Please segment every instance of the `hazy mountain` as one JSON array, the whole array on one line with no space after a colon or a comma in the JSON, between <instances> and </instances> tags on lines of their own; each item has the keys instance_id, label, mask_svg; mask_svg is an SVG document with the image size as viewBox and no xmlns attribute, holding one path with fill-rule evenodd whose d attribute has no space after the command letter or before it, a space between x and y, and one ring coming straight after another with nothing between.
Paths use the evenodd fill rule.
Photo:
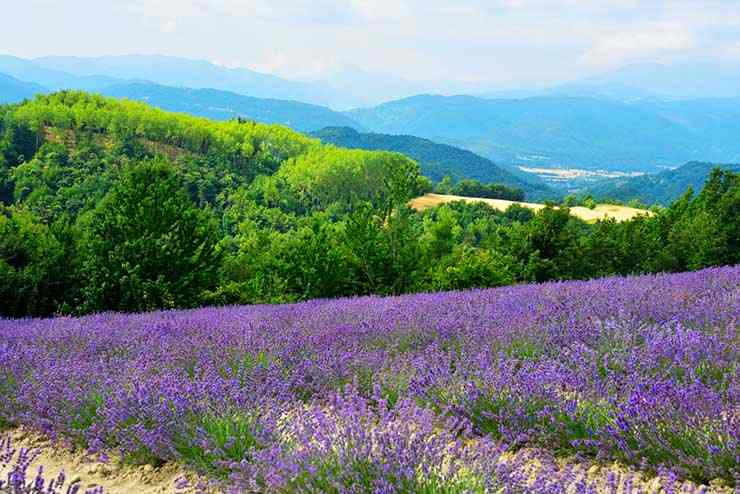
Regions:
<instances>
[{"instance_id":1,"label":"hazy mountain","mask_svg":"<svg viewBox=\"0 0 740 494\"><path fill-rule=\"evenodd\" d=\"M385 102L431 92L448 95L461 94L479 94L484 86L480 83L471 83L440 79L428 80L413 80L380 71L368 70L349 63L341 63L326 70L314 80L328 85L340 92L348 95L356 102L353 107L373 106Z\"/></svg>"},{"instance_id":2,"label":"hazy mountain","mask_svg":"<svg viewBox=\"0 0 740 494\"><path fill-rule=\"evenodd\" d=\"M52 69L38 65L32 61L6 55L0 55L0 72L24 81L35 83L51 90L68 89L95 90L115 84L121 84L123 80L107 76L93 75L78 76L60 70Z\"/></svg>"},{"instance_id":3,"label":"hazy mountain","mask_svg":"<svg viewBox=\"0 0 740 494\"><path fill-rule=\"evenodd\" d=\"M344 63L323 72L316 81L327 85L342 93L346 93L355 102L353 107L376 105L386 101L397 99L425 92L430 90L430 85L426 83L408 80L394 75L375 72L366 70L351 64Z\"/></svg>"},{"instance_id":4,"label":"hazy mountain","mask_svg":"<svg viewBox=\"0 0 740 494\"><path fill-rule=\"evenodd\" d=\"M669 100L715 98L740 98L740 65L722 65L714 63L674 64L643 63L629 65L603 74L547 86L535 87L522 87L506 90L492 90L467 93L491 99L516 99L538 97L581 97L613 99L620 101L649 100Z\"/></svg>"},{"instance_id":5,"label":"hazy mountain","mask_svg":"<svg viewBox=\"0 0 740 494\"><path fill-rule=\"evenodd\" d=\"M383 133L415 135L463 147L500 163L538 167L552 166L633 171L657 171L678 162L705 160L724 162L740 161L740 100L726 99L679 101L638 100L626 102L609 99L557 97L494 100L467 96L450 97L423 95L387 103L371 108L349 111L349 115L370 130Z\"/></svg>"},{"instance_id":6,"label":"hazy mountain","mask_svg":"<svg viewBox=\"0 0 740 494\"><path fill-rule=\"evenodd\" d=\"M553 86L538 88L525 88L513 90L506 90L488 91L474 95L488 99L517 99L559 97L590 98L613 100L627 102L638 100L661 100L657 94L642 90L626 84L602 82L597 83L571 82Z\"/></svg>"},{"instance_id":7,"label":"hazy mountain","mask_svg":"<svg viewBox=\"0 0 740 494\"><path fill-rule=\"evenodd\" d=\"M630 102L642 100L660 101L661 97L655 93L622 83L613 83L605 82L596 84L570 83L559 85L549 89L544 96L557 97L568 97L585 98L606 99L625 102Z\"/></svg>"},{"instance_id":8,"label":"hazy mountain","mask_svg":"<svg viewBox=\"0 0 740 494\"><path fill-rule=\"evenodd\" d=\"M225 90L253 97L286 99L343 108L354 106L357 102L342 92L325 84L289 80L243 68L230 68L219 66L207 61L159 55L125 55L84 58L80 57L54 56L37 58L32 61L35 65L48 70L62 71L77 76L85 77L94 76L104 76L122 80L144 80L164 85Z\"/></svg>"},{"instance_id":9,"label":"hazy mountain","mask_svg":"<svg viewBox=\"0 0 740 494\"><path fill-rule=\"evenodd\" d=\"M499 183L523 189L528 198L539 198L555 194L544 183L534 176L528 176L502 167L489 160L469 151L448 145L436 143L427 139L406 135L392 135L372 133L362 133L348 127L331 127L312 133L324 142L334 144L342 147L372 150L386 150L399 152L406 155L419 163L423 174L435 181L441 180L447 174L454 179L471 178L486 183Z\"/></svg>"},{"instance_id":10,"label":"hazy mountain","mask_svg":"<svg viewBox=\"0 0 740 494\"><path fill-rule=\"evenodd\" d=\"M0 104L7 103L15 103L34 96L36 94L48 92L47 89L37 84L25 82L5 74L0 73Z\"/></svg>"},{"instance_id":11,"label":"hazy mountain","mask_svg":"<svg viewBox=\"0 0 740 494\"><path fill-rule=\"evenodd\" d=\"M716 97L740 97L740 65L726 65L706 62L708 63L674 64L646 63L628 65L615 71L601 75L585 79L576 83L582 86L593 86L616 85L632 88L636 91L655 95L670 99L686 99Z\"/></svg>"},{"instance_id":12,"label":"hazy mountain","mask_svg":"<svg viewBox=\"0 0 740 494\"><path fill-rule=\"evenodd\" d=\"M325 107L292 101L255 98L229 92L211 89L197 89L172 87L148 83L133 83L106 88L101 91L105 95L143 101L166 110L188 113L214 119L225 120L241 117L260 122L282 124L303 132L319 129L328 126L344 126L359 127L357 123L344 114L329 109Z\"/></svg>"},{"instance_id":13,"label":"hazy mountain","mask_svg":"<svg viewBox=\"0 0 740 494\"><path fill-rule=\"evenodd\" d=\"M626 202L634 198L641 200L644 204L652 204L656 203L666 205L678 198L691 186L695 192L701 190L712 169L718 167L740 173L740 164L717 164L702 162L689 162L675 169L667 170L657 173L621 179L611 179L602 181L587 188L579 193L593 195L594 197L615 199Z\"/></svg>"}]
</instances>

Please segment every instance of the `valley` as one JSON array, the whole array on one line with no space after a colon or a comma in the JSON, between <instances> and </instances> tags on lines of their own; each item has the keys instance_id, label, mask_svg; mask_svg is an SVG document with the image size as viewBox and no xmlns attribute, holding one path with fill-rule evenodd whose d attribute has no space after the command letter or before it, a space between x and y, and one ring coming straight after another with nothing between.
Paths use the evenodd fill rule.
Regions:
<instances>
[{"instance_id":1,"label":"valley","mask_svg":"<svg viewBox=\"0 0 740 494\"><path fill-rule=\"evenodd\" d=\"M628 172L601 170L590 170L571 168L571 169L555 167L551 168L537 168L519 165L518 168L523 171L528 173L532 173L546 180L558 183L568 184L576 180L583 181L592 181L605 178L623 178L641 176L645 174L644 172Z\"/></svg>"}]
</instances>

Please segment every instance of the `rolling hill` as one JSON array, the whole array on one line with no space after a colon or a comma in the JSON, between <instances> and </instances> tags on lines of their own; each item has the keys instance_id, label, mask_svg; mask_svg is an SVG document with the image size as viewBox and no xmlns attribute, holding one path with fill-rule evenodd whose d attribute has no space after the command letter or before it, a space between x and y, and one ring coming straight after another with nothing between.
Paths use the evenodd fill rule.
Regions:
<instances>
[{"instance_id":1,"label":"rolling hill","mask_svg":"<svg viewBox=\"0 0 740 494\"><path fill-rule=\"evenodd\" d=\"M662 172L623 179L616 179L604 180L585 189L583 193L599 198L615 199L626 202L632 199L638 199L645 204L658 204L667 205L682 195L691 186L696 193L702 188L712 169L718 167L740 173L740 164L715 164L703 162L689 162L675 169L662 171Z\"/></svg>"},{"instance_id":2,"label":"rolling hill","mask_svg":"<svg viewBox=\"0 0 740 494\"><path fill-rule=\"evenodd\" d=\"M678 162L701 160L724 162L740 161L740 142L736 138L740 129L740 99L711 99L684 101L664 101L642 100L629 103L610 99L563 97L546 97L496 100L466 96L442 96L422 95L386 103L372 108L352 110L348 114L362 125L375 132L417 135L468 149L500 163L533 166L656 172Z\"/></svg>"},{"instance_id":3,"label":"rolling hill","mask_svg":"<svg viewBox=\"0 0 740 494\"><path fill-rule=\"evenodd\" d=\"M498 165L491 161L470 151L444 144L440 144L430 140L409 135L393 135L373 133L363 133L348 127L329 127L311 134L324 142L343 147L373 150L387 150L399 152L415 160L420 164L422 173L435 181L440 181L446 174L456 180L470 178L489 183L500 183L522 189L528 197L540 197L547 196L553 192L535 176L529 177Z\"/></svg>"},{"instance_id":4,"label":"rolling hill","mask_svg":"<svg viewBox=\"0 0 740 494\"><path fill-rule=\"evenodd\" d=\"M0 73L0 104L9 103L14 103L33 96L36 94L47 92L47 89L37 84L25 82L8 75Z\"/></svg>"},{"instance_id":5,"label":"rolling hill","mask_svg":"<svg viewBox=\"0 0 740 494\"><path fill-rule=\"evenodd\" d=\"M294 101L256 98L214 89L197 89L165 86L151 83L131 83L104 88L100 92L108 96L142 101L162 109L220 120L228 120L240 117L263 123L275 123L285 125L299 131L307 132L330 126L342 126L359 127L352 119L345 115L325 107Z\"/></svg>"}]
</instances>

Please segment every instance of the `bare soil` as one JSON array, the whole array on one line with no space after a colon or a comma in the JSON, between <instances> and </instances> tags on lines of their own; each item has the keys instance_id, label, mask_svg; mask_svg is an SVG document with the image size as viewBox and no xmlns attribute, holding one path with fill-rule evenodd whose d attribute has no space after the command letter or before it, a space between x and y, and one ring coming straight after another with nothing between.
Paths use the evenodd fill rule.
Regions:
<instances>
[{"instance_id":1,"label":"bare soil","mask_svg":"<svg viewBox=\"0 0 740 494\"><path fill-rule=\"evenodd\" d=\"M45 479L55 478L62 469L68 480L81 479L82 492L102 485L106 494L195 494L196 488L176 489L178 479L187 478L191 485L197 485L197 480L193 474L174 464L168 464L155 468L150 465L137 466L122 463L118 457L112 457L106 462L79 450L75 451L57 445L41 434L19 428L3 434L10 435L16 448L29 448L40 452L29 469L29 474L35 475L39 466L43 466Z\"/></svg>"},{"instance_id":2,"label":"bare soil","mask_svg":"<svg viewBox=\"0 0 740 494\"><path fill-rule=\"evenodd\" d=\"M44 467L45 479L55 478L62 469L69 480L80 479L82 491L100 486L104 488L105 494L194 494L202 492L194 487L177 489L176 484L179 479L186 478L192 487L200 484L197 476L172 463L156 468L149 465L139 466L124 464L117 457L104 462L81 451L74 451L55 444L43 435L20 427L9 432L15 446L37 450L40 453L33 463L29 472L34 475L40 465ZM624 465L614 464L598 466L577 464L575 472L577 477L595 481L604 494L612 494L607 481L610 476L616 476L618 486L617 494L622 494L624 490L624 480L629 476L633 481L633 488L649 494L667 494L661 479L650 476L644 476ZM704 494L738 494L733 489L718 479L705 487ZM540 456L536 450L522 450L517 454L526 454L529 472L534 476L540 466ZM685 481L679 490L679 494L699 492L699 486ZM515 455L506 454L502 457L502 461L512 461ZM560 465L573 464L572 460L564 459L559 461ZM209 494L218 494L212 487L208 489Z\"/></svg>"}]
</instances>

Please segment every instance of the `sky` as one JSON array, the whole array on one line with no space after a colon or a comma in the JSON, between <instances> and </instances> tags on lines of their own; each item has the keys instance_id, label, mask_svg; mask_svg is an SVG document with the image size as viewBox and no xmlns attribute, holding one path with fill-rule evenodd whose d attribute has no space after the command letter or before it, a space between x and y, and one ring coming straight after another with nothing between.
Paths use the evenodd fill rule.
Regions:
<instances>
[{"instance_id":1,"label":"sky","mask_svg":"<svg viewBox=\"0 0 740 494\"><path fill-rule=\"evenodd\" d=\"M684 63L709 61L740 65L740 1L574 0L212 0L3 0L0 52L28 58L47 55L92 56L130 54L160 54L203 59L231 67L244 67L296 79L317 79L350 67L414 81L443 81L506 88L574 80L640 62Z\"/></svg>"}]
</instances>

